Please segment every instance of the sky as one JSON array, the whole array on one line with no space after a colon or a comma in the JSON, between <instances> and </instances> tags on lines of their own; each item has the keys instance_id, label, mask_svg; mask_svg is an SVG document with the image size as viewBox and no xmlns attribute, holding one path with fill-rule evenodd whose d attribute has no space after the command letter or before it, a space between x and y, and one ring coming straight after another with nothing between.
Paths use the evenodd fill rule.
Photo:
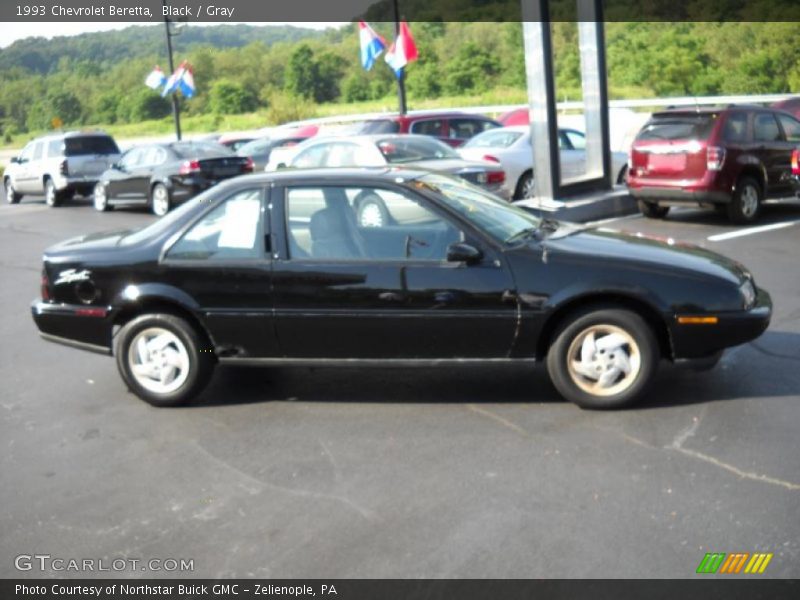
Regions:
<instances>
[{"instance_id":1,"label":"sky","mask_svg":"<svg viewBox=\"0 0 800 600\"><path fill-rule=\"evenodd\" d=\"M131 22L62 22L58 23L48 22L27 23L23 22L0 23L0 48L5 47L17 40L29 37L43 37L50 38L58 36L70 36L89 32L121 29L135 25L161 26L150 22L141 23ZM293 25L300 27L319 29L342 26L349 23L325 22L274 22L270 23L246 23L253 26L266 25ZM192 26L208 26L226 24L237 24L229 22L222 23L210 22L198 23L193 21Z\"/></svg>"}]
</instances>

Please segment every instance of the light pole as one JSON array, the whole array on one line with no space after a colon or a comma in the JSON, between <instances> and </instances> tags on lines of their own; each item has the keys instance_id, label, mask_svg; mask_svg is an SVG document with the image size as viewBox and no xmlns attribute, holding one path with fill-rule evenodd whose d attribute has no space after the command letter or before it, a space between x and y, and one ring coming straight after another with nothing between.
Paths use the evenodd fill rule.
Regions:
<instances>
[{"instance_id":1,"label":"light pole","mask_svg":"<svg viewBox=\"0 0 800 600\"><path fill-rule=\"evenodd\" d=\"M175 72L171 39L172 35L178 35L170 30L170 19L167 15L167 0L162 0L162 4L164 8L165 34L167 48L169 69L170 76ZM181 141L180 111L176 92L171 92L172 109L175 125L177 140Z\"/></svg>"}]
</instances>

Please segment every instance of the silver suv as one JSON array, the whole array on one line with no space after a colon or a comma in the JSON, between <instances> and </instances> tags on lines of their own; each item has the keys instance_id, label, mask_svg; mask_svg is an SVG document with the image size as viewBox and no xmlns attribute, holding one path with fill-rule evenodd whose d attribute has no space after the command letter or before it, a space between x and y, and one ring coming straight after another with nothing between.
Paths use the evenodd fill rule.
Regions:
<instances>
[{"instance_id":1,"label":"silver suv","mask_svg":"<svg viewBox=\"0 0 800 600\"><path fill-rule=\"evenodd\" d=\"M68 132L44 136L28 143L19 155L11 160L3 175L7 201L12 204L18 203L24 194L44 194L46 202L51 207L59 206L63 200L71 198L76 192L86 196L90 195L100 175L120 158L119 148L111 136L102 132Z\"/></svg>"}]
</instances>

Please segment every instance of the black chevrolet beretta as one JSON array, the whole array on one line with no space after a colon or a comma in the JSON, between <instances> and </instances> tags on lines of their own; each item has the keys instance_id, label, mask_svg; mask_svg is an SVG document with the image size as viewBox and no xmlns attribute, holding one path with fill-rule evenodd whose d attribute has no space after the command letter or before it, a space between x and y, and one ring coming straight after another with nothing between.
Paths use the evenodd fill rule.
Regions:
<instances>
[{"instance_id":1,"label":"black chevrolet beretta","mask_svg":"<svg viewBox=\"0 0 800 600\"><path fill-rule=\"evenodd\" d=\"M157 406L175 405L195 397L209 381L215 364L328 366L457 365L504 362L546 362L553 383L564 397L586 408L612 408L631 404L652 380L660 359L693 362L701 368L715 365L724 348L753 340L768 327L772 300L742 265L703 248L538 218L460 179L421 170L385 169L284 171L239 177L215 186L145 229L79 237L46 250L40 298L31 309L43 338L114 356L124 382L139 397ZM365 201L382 206L389 218L375 226L360 226L354 216Z\"/></svg>"}]
</instances>

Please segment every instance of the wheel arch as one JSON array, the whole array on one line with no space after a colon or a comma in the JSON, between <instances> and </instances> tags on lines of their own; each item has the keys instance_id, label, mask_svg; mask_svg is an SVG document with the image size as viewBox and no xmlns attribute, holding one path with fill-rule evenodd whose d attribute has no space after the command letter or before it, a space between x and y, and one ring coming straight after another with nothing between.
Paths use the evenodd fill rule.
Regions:
<instances>
[{"instance_id":1,"label":"wheel arch","mask_svg":"<svg viewBox=\"0 0 800 600\"><path fill-rule=\"evenodd\" d=\"M572 298L559 305L549 316L543 325L538 338L536 348L536 358L538 362L544 360L559 328L569 316L581 310L592 308L600 309L619 308L628 309L642 317L651 328L656 338L661 356L672 361L674 355L670 334L666 321L656 308L646 300L627 294L615 292L608 293L590 294Z\"/></svg>"},{"instance_id":2,"label":"wheel arch","mask_svg":"<svg viewBox=\"0 0 800 600\"><path fill-rule=\"evenodd\" d=\"M749 177L755 179L761 188L762 198L766 198L767 194L767 178L762 165L748 164L741 169L734 183L734 186L732 192L733 193L738 189L739 183L743 178Z\"/></svg>"},{"instance_id":3,"label":"wheel arch","mask_svg":"<svg viewBox=\"0 0 800 600\"><path fill-rule=\"evenodd\" d=\"M212 336L198 315L197 307L173 295L157 294L142 294L134 301L130 301L120 304L112 318L112 339L124 325L136 318L146 314L162 313L172 315L184 319L196 330L199 335L213 347L214 343Z\"/></svg>"}]
</instances>

